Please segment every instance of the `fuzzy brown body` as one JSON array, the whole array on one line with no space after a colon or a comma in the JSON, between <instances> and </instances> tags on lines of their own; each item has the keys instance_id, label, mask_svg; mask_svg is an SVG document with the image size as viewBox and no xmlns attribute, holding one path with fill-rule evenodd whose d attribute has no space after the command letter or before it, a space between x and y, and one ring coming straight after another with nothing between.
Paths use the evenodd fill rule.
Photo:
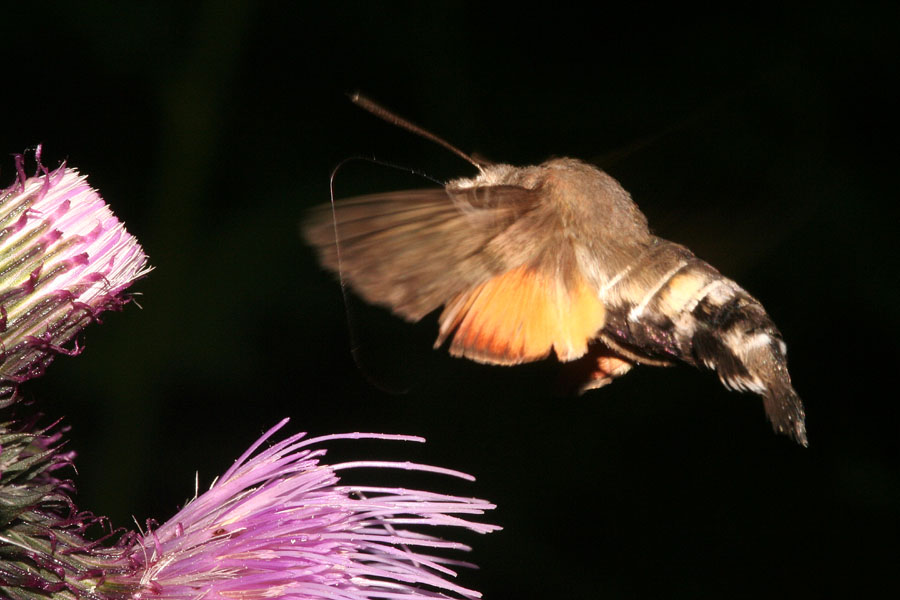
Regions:
<instances>
[{"instance_id":1,"label":"fuzzy brown body","mask_svg":"<svg viewBox=\"0 0 900 600\"><path fill-rule=\"evenodd\" d=\"M599 169L574 159L560 158L533 167L482 166L479 177L450 181L444 189L400 191L345 200L314 210L305 227L306 238L319 250L322 263L342 276L365 300L385 306L413 322L443 305L436 347L450 339L451 354L491 364L515 364L546 358L552 350L560 361L590 360L594 366L582 389L601 387L637 364L668 365L678 361L715 370L726 387L760 393L773 427L806 445L803 406L790 384L782 338L758 301L684 247L652 235L643 214L616 180Z\"/></svg>"}]
</instances>

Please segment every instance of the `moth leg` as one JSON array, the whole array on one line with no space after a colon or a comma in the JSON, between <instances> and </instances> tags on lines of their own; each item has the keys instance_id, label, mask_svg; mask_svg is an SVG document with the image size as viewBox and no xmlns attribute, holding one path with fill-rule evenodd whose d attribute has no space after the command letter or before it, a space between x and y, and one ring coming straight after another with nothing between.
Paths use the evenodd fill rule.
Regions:
<instances>
[{"instance_id":1,"label":"moth leg","mask_svg":"<svg viewBox=\"0 0 900 600\"><path fill-rule=\"evenodd\" d=\"M575 393L580 395L588 391L606 386L615 379L625 374L638 362L621 354L615 349L610 348L601 342L595 340L590 346L588 353L576 360L561 364L559 383L562 392L567 395Z\"/></svg>"},{"instance_id":2,"label":"moth leg","mask_svg":"<svg viewBox=\"0 0 900 600\"><path fill-rule=\"evenodd\" d=\"M618 356L605 354L591 357L594 362L594 367L592 371L588 373L588 379L579 387L579 393L584 393L590 390L598 389L607 385L617 378L628 372L635 364Z\"/></svg>"},{"instance_id":3,"label":"moth leg","mask_svg":"<svg viewBox=\"0 0 900 600\"><path fill-rule=\"evenodd\" d=\"M601 333L599 338L610 350L612 354L621 358L630 360L633 364L642 364L652 366L663 367L674 366L673 362L669 360L641 355L631 351L614 340L611 336Z\"/></svg>"}]
</instances>

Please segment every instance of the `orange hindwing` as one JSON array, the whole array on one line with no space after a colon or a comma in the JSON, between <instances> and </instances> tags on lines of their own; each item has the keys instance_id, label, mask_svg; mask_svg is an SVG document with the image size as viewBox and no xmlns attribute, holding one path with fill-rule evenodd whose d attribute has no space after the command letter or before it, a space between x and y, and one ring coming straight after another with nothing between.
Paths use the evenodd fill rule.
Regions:
<instances>
[{"instance_id":1,"label":"orange hindwing","mask_svg":"<svg viewBox=\"0 0 900 600\"><path fill-rule=\"evenodd\" d=\"M439 346L455 330L450 349L451 354L486 363L514 364L538 360L547 357L552 348L560 361L571 361L585 354L588 343L604 325L605 309L595 290L580 275L574 285L567 286L555 276L544 273L539 269L523 265L493 278L459 295L448 303L440 317L440 334L435 345Z\"/></svg>"}]
</instances>

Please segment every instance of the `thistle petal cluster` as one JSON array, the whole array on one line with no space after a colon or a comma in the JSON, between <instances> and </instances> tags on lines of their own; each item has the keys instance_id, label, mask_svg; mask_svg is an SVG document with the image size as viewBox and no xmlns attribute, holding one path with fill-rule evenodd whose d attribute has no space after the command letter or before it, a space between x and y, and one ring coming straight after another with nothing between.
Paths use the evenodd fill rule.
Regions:
<instances>
[{"instance_id":1,"label":"thistle petal cluster","mask_svg":"<svg viewBox=\"0 0 900 600\"><path fill-rule=\"evenodd\" d=\"M118 308L129 299L122 293L134 281L148 272L147 258L137 240L129 234L101 197L77 171L64 165L50 172L39 164L39 175L26 177L21 156L17 158L18 179L0 193L0 406L11 404L19 384L42 373L57 354L78 354L78 345L68 349L64 346L103 311Z\"/></svg>"},{"instance_id":2,"label":"thistle petal cluster","mask_svg":"<svg viewBox=\"0 0 900 600\"><path fill-rule=\"evenodd\" d=\"M303 433L288 437L252 455L286 423L285 419L260 438L207 492L195 498L166 523L141 535L125 560L134 564L134 571L127 576L111 578L106 584L132 587L134 598L168 600L194 599L341 598L352 600L392 597L414 598L481 597L478 593L454 582L455 567L467 564L442 556L445 551L470 549L466 545L434 535L428 531L461 528L486 534L499 528L470 519L495 507L487 501L405 488L349 485L341 482L338 472L350 469L369 468L431 472L471 479L467 474L421 464L366 461L326 465L320 461L326 449L318 447L325 441L368 438L422 442L419 437L377 434L344 434L307 439Z\"/></svg>"}]
</instances>

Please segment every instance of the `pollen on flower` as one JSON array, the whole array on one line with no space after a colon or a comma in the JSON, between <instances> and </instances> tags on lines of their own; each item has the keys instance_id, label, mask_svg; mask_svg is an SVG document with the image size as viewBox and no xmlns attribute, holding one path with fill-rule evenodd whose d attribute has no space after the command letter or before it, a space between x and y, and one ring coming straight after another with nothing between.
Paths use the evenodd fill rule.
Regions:
<instances>
[{"instance_id":1,"label":"pollen on flower","mask_svg":"<svg viewBox=\"0 0 900 600\"><path fill-rule=\"evenodd\" d=\"M245 600L276 598L361 600L379 598L478 598L481 594L451 581L457 574L451 567L472 565L438 555L440 551L469 549L466 545L423 532L423 528L452 527L487 533L500 528L468 519L495 507L483 500L396 487L357 486L340 483L337 471L364 467L391 468L431 472L472 479L457 471L412 463L361 461L330 466L319 462L326 450L312 447L331 440L369 438L423 442L417 437L376 434L347 434L305 439L305 434L295 435L255 453L285 423L286 419L266 433L206 492L196 497L168 522L141 535L124 562L135 565L131 575L107 577L100 588L133 589L132 599L152 600L241 598Z\"/></svg>"},{"instance_id":2,"label":"pollen on flower","mask_svg":"<svg viewBox=\"0 0 900 600\"><path fill-rule=\"evenodd\" d=\"M77 347L66 352L62 347L103 311L119 307L128 300L122 293L133 281L148 272L147 258L137 240L129 234L102 198L77 171L64 165L51 172L40 164L38 152L38 176L25 176L22 156L17 157L18 177L12 185L0 192L0 406L10 403L18 383L41 374L56 353L77 351Z\"/></svg>"}]
</instances>

